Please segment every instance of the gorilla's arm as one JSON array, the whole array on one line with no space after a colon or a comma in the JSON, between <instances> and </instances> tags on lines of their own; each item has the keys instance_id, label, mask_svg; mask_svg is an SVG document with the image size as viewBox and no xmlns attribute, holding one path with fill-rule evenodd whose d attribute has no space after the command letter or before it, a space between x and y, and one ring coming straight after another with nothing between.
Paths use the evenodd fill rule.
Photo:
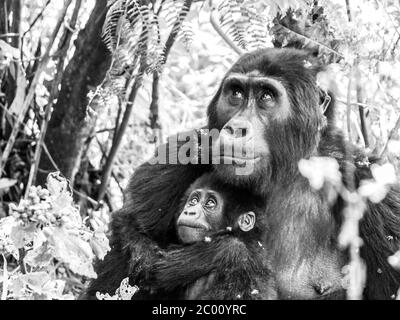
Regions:
<instances>
[{"instance_id":1,"label":"gorilla's arm","mask_svg":"<svg viewBox=\"0 0 400 320\"><path fill-rule=\"evenodd\" d=\"M180 288L184 288L194 283L200 278L213 274L214 276L210 290L201 295L200 298L207 299L233 299L249 297L251 293L256 287L255 283L259 278L266 282L269 278L269 274L268 269L263 260L266 253L261 252L262 248L257 245L257 248L253 245L246 244L240 239L230 235L217 237L210 242L201 242L197 243L167 252L164 257L155 263L151 269L151 274L148 283L156 285L158 289L170 291Z\"/></svg>"}]
</instances>

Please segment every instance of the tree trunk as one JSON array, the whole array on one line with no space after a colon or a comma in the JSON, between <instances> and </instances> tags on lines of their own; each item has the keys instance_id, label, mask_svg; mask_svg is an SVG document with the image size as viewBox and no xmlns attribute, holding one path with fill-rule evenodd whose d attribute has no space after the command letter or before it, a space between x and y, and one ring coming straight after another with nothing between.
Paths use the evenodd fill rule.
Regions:
<instances>
[{"instance_id":1,"label":"tree trunk","mask_svg":"<svg viewBox=\"0 0 400 320\"><path fill-rule=\"evenodd\" d=\"M15 48L19 48L19 38L21 15L21 0L17 0L13 1L7 0L9 1L0 1L0 35L3 35L0 39L6 42ZM16 80L9 73L4 80L4 86L3 91L5 92L7 105L10 106L14 98L16 87ZM18 62L10 62L15 66L16 71L18 67ZM12 22L10 23L9 19L10 15L12 18ZM8 34L12 36L4 36ZM18 76L14 73L14 77Z\"/></svg>"},{"instance_id":2,"label":"tree trunk","mask_svg":"<svg viewBox=\"0 0 400 320\"><path fill-rule=\"evenodd\" d=\"M94 90L103 80L110 65L111 55L102 41L102 28L107 11L106 0L97 0L95 6L85 27L79 34L75 43L76 50L65 71L61 85L61 89L45 138L45 142L50 154L63 175L73 183L74 178L79 169L84 144L95 124L96 118L88 108L89 100L87 96L90 90ZM48 156L43 154L40 164L40 172L38 176L38 183L44 182L48 172L55 170Z\"/></svg>"}]
</instances>

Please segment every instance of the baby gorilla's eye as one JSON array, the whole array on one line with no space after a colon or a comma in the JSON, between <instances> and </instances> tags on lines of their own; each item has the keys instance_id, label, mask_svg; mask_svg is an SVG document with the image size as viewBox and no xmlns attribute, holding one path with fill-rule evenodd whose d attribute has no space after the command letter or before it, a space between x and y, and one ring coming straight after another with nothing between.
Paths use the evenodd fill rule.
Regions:
<instances>
[{"instance_id":1,"label":"baby gorilla's eye","mask_svg":"<svg viewBox=\"0 0 400 320\"><path fill-rule=\"evenodd\" d=\"M215 209L215 208L217 205L217 203L215 199L211 198L209 198L206 203L205 205L207 209L211 210Z\"/></svg>"},{"instance_id":2,"label":"baby gorilla's eye","mask_svg":"<svg viewBox=\"0 0 400 320\"><path fill-rule=\"evenodd\" d=\"M193 206L198 204L199 202L199 200L197 196L192 197L189 201L189 205Z\"/></svg>"}]
</instances>

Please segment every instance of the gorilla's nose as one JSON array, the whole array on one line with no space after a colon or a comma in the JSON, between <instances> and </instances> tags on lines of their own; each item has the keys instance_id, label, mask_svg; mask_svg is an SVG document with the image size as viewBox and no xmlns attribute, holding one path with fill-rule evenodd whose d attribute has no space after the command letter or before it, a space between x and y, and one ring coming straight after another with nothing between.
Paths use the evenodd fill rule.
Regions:
<instances>
[{"instance_id":1,"label":"gorilla's nose","mask_svg":"<svg viewBox=\"0 0 400 320\"><path fill-rule=\"evenodd\" d=\"M192 216L196 215L196 212L194 211L185 211L184 214L187 215Z\"/></svg>"},{"instance_id":2,"label":"gorilla's nose","mask_svg":"<svg viewBox=\"0 0 400 320\"><path fill-rule=\"evenodd\" d=\"M223 127L222 132L225 135L230 138L243 138L249 135L250 133L251 126L249 125L251 124L246 121L240 121L238 120L233 122L229 122Z\"/></svg>"}]
</instances>

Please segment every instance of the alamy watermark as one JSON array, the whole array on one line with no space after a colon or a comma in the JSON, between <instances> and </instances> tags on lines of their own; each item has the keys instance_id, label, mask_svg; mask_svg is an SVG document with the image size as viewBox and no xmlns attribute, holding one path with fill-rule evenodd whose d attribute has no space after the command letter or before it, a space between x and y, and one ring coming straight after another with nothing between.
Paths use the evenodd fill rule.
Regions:
<instances>
[{"instance_id":1,"label":"alamy watermark","mask_svg":"<svg viewBox=\"0 0 400 320\"><path fill-rule=\"evenodd\" d=\"M201 164L224 165L229 165L233 166L236 175L250 175L254 170L254 166L256 161L255 156L253 139L237 138L229 138L222 139L223 136L218 129L201 129L200 135L195 131L183 132L168 138L168 143L160 145L157 149L156 156L149 160L149 163L153 165L158 164Z\"/></svg>"}]
</instances>

